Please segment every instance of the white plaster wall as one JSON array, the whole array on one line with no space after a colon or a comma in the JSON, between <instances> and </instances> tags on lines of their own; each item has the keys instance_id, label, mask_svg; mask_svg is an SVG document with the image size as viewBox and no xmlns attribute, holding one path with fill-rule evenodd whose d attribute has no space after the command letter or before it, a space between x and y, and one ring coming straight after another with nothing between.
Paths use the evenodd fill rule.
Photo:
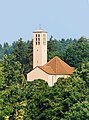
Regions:
<instances>
[{"instance_id":1,"label":"white plaster wall","mask_svg":"<svg viewBox=\"0 0 89 120\"><path fill-rule=\"evenodd\" d=\"M55 82L56 83L58 79L59 78L66 78L71 76L69 75L48 75L48 84L49 86L53 86Z\"/></svg>"},{"instance_id":2,"label":"white plaster wall","mask_svg":"<svg viewBox=\"0 0 89 120\"><path fill-rule=\"evenodd\" d=\"M48 81L48 74L43 71L39 68L38 67L34 69L29 73L27 75L27 81L32 81L36 79L42 79L46 81Z\"/></svg>"},{"instance_id":3,"label":"white plaster wall","mask_svg":"<svg viewBox=\"0 0 89 120\"><path fill-rule=\"evenodd\" d=\"M27 81L32 81L36 79L42 79L46 81L50 87L54 85L54 83L56 83L59 77L60 78L66 78L71 76L67 75L50 75L46 73L38 67L34 69L29 73L27 75Z\"/></svg>"},{"instance_id":4,"label":"white plaster wall","mask_svg":"<svg viewBox=\"0 0 89 120\"><path fill-rule=\"evenodd\" d=\"M50 87L53 86L52 81L52 75L48 75L48 81L47 79L48 84Z\"/></svg>"},{"instance_id":5,"label":"white plaster wall","mask_svg":"<svg viewBox=\"0 0 89 120\"><path fill-rule=\"evenodd\" d=\"M53 75L49 75L42 70L38 67L34 69L29 73L27 75L27 81L32 81L36 79L41 79L45 80L48 84L49 86L53 86L55 84L51 83L54 81L52 81L52 77ZM54 77L55 77L56 76L54 76ZM54 80L55 82L55 79Z\"/></svg>"},{"instance_id":6,"label":"white plaster wall","mask_svg":"<svg viewBox=\"0 0 89 120\"><path fill-rule=\"evenodd\" d=\"M37 66L42 66L47 63L47 37L47 33L41 32L43 33L38 32L36 33L33 33L33 68L35 68ZM36 45L35 39L36 41L36 34L38 35L39 33L40 35L40 45ZM44 46L43 41L43 34L45 34L46 36L46 43Z\"/></svg>"}]
</instances>

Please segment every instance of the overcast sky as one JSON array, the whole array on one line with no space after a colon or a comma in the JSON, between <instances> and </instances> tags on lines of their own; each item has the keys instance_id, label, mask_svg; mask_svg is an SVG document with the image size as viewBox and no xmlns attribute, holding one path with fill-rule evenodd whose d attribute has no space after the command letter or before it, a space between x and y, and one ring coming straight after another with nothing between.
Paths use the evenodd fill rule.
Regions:
<instances>
[{"instance_id":1,"label":"overcast sky","mask_svg":"<svg viewBox=\"0 0 89 120\"><path fill-rule=\"evenodd\" d=\"M38 28L40 23L42 27L42 28L48 32L48 39L52 34L56 39L67 38L78 38L81 36L85 36L89 38L89 4L88 0L0 0L0 43L9 42L10 45L13 41L14 41L18 40L21 36L26 42L29 38L31 41L32 37L32 32Z\"/></svg>"}]
</instances>

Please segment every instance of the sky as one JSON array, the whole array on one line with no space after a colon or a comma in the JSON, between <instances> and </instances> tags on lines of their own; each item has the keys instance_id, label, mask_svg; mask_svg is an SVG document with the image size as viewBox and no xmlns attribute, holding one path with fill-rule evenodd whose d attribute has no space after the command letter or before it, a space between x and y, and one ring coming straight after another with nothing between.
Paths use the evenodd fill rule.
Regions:
<instances>
[{"instance_id":1,"label":"sky","mask_svg":"<svg viewBox=\"0 0 89 120\"><path fill-rule=\"evenodd\" d=\"M58 40L62 38L68 39L66 38L72 38L72 39L76 38L77 39L81 37L82 36L89 38L89 0L0 0L0 44L4 44L2 43L7 42L10 44L14 41L16 41L21 37L24 41L31 40L33 31L34 31L39 28L39 25L46 31L48 32L48 39L49 39L51 35Z\"/></svg>"}]
</instances>

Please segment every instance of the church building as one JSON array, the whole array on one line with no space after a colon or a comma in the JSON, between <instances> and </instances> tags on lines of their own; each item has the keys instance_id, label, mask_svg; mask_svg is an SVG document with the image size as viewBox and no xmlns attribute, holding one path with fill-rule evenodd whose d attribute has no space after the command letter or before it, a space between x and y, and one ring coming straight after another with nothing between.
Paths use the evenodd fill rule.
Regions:
<instances>
[{"instance_id":1,"label":"church building","mask_svg":"<svg viewBox=\"0 0 89 120\"><path fill-rule=\"evenodd\" d=\"M32 81L36 79L41 79L45 80L48 84L49 86L53 86L56 81L57 83L57 79L60 78L65 78L70 77L70 76L73 72L74 71L73 67L71 67L59 58L56 56L47 63L47 32L40 28L34 32L33 33L33 70L27 74L27 81Z\"/></svg>"}]
</instances>

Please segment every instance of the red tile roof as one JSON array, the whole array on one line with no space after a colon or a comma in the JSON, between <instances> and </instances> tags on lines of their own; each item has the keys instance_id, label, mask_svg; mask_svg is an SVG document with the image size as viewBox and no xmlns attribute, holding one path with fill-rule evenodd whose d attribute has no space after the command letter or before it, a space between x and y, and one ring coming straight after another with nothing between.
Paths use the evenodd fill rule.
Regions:
<instances>
[{"instance_id":1,"label":"red tile roof","mask_svg":"<svg viewBox=\"0 0 89 120\"><path fill-rule=\"evenodd\" d=\"M42 66L37 66L44 71L49 74L54 74L59 75L57 74L64 75L69 75L73 73L74 72L74 68L72 67L71 67L59 58L56 56L54 58L49 61L49 62Z\"/></svg>"}]
</instances>

